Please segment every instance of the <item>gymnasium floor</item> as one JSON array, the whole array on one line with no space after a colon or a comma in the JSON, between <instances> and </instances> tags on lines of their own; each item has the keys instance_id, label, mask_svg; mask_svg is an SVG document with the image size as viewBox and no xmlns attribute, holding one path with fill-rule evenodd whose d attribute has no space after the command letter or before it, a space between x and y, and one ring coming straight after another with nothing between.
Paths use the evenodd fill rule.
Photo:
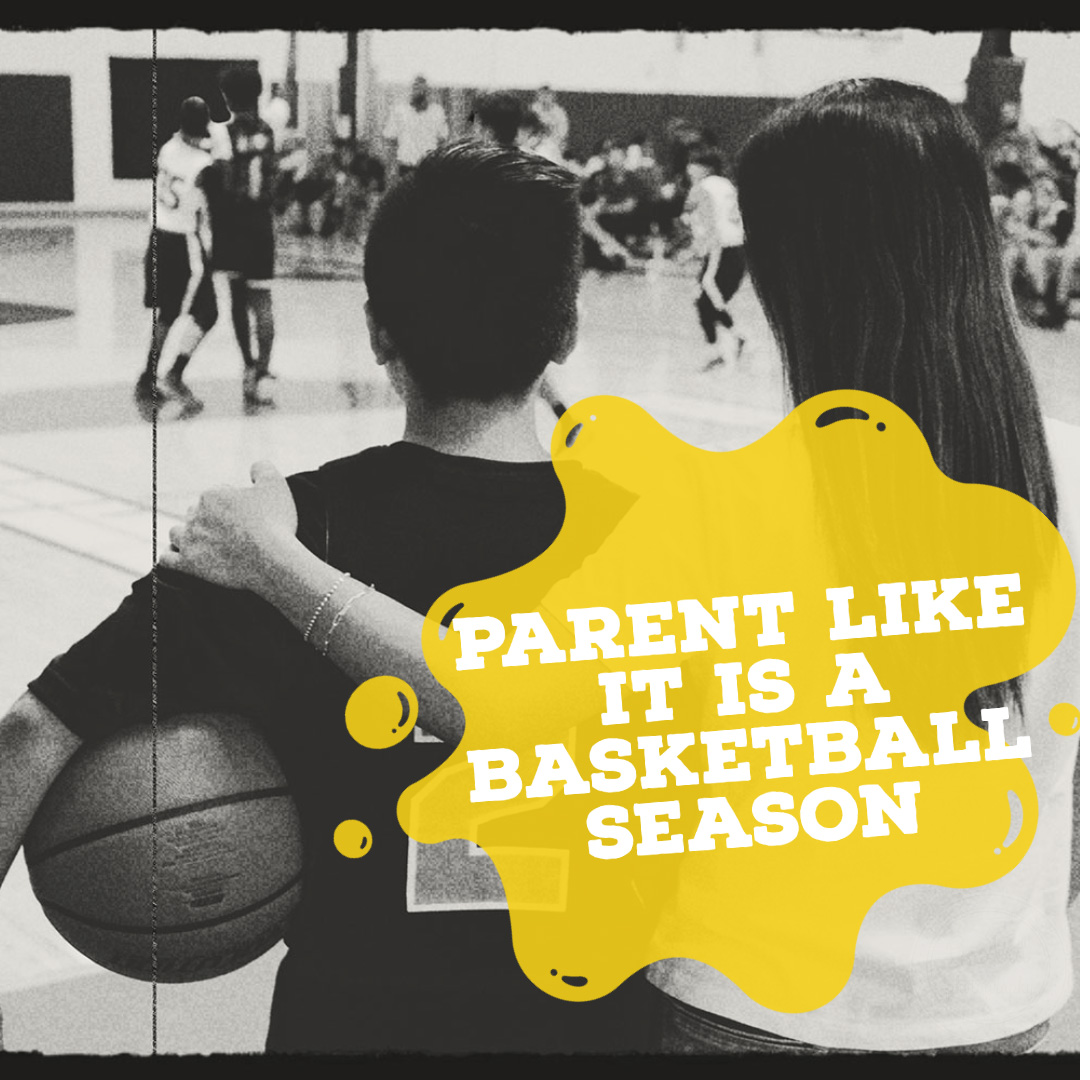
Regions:
<instances>
[{"instance_id":1,"label":"gymnasium floor","mask_svg":"<svg viewBox=\"0 0 1090 1080\"><path fill-rule=\"evenodd\" d=\"M11 702L50 658L95 625L151 565L152 428L137 417L130 392L145 355L151 319L141 306L145 223L130 216L71 219L0 218L0 586L5 615L0 633L0 703ZM275 284L277 410L255 418L241 415L239 356L224 315L190 367L192 386L209 406L198 419L173 423L168 409L158 429L159 542L205 486L246 482L251 461L269 457L287 474L398 437L402 411L366 346L362 283L282 278ZM748 283L734 306L749 343L739 363L704 370L708 355L695 320L692 277L667 270L658 274L586 277L580 346L553 380L566 401L604 392L633 398L679 436L708 449L729 449L752 442L784 415L785 393L773 347ZM51 928L32 897L21 857L0 892L0 996L6 1049L60 1053L150 1053L151 988L104 973L70 949ZM279 949L234 975L195 985L159 987L159 1052L260 1051ZM1046 416L1079 425L1079 350L1077 321L1061 332L1029 331L1027 343ZM1039 1051L1078 1048L1078 993L1074 994ZM552 415L542 406L541 430L548 437ZM355 383L356 407L341 385Z\"/></svg>"}]
</instances>

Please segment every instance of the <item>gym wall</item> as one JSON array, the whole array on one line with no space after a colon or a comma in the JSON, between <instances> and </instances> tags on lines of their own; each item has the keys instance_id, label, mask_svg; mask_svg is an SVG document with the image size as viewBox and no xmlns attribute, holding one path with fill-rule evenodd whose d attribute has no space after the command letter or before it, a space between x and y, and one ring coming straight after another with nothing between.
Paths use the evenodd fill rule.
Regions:
<instances>
[{"instance_id":1,"label":"gym wall","mask_svg":"<svg viewBox=\"0 0 1090 1080\"><path fill-rule=\"evenodd\" d=\"M72 202L74 196L71 79L63 75L38 75L0 74L0 142L6 160L19 166L0 169L0 202Z\"/></svg>"}]
</instances>

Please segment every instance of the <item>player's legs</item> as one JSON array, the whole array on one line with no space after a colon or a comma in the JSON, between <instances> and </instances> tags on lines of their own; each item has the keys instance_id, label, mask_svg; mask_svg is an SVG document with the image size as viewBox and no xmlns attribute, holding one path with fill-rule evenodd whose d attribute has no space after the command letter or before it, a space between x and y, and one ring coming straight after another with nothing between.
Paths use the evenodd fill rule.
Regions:
<instances>
[{"instance_id":1,"label":"player's legs","mask_svg":"<svg viewBox=\"0 0 1090 1080\"><path fill-rule=\"evenodd\" d=\"M233 271L230 279L232 322L244 362L243 395L244 408L248 412L275 405L274 401L260 392L259 385L262 379L272 377L269 368L275 332L272 307L271 283L275 270L275 245L272 216L262 208L252 208L239 219L235 246L226 265Z\"/></svg>"},{"instance_id":2,"label":"player's legs","mask_svg":"<svg viewBox=\"0 0 1090 1080\"><path fill-rule=\"evenodd\" d=\"M161 312L159 317L153 324L151 339L147 356L145 370L141 378L153 382L158 376L159 364L170 332L174 324L174 319L164 319Z\"/></svg>"},{"instance_id":3,"label":"player's legs","mask_svg":"<svg viewBox=\"0 0 1090 1080\"><path fill-rule=\"evenodd\" d=\"M249 305L254 314L257 343L256 364L259 378L268 377L275 330L270 282L248 282Z\"/></svg>"},{"instance_id":4,"label":"player's legs","mask_svg":"<svg viewBox=\"0 0 1090 1080\"><path fill-rule=\"evenodd\" d=\"M231 319L235 337L240 349L245 367L249 369L254 366L252 330L248 300L248 285L246 280L237 274L232 274L229 279L229 286L231 302Z\"/></svg>"},{"instance_id":5,"label":"player's legs","mask_svg":"<svg viewBox=\"0 0 1090 1080\"><path fill-rule=\"evenodd\" d=\"M169 332L162 344L162 352L174 359L164 381L163 397L177 399L182 403L178 418L186 419L203 411L203 405L184 382L182 376L195 349L217 320L218 312L212 276L199 245L190 239L186 269L185 287Z\"/></svg>"},{"instance_id":6,"label":"player's legs","mask_svg":"<svg viewBox=\"0 0 1090 1080\"><path fill-rule=\"evenodd\" d=\"M740 288L745 272L744 250L740 247L722 248L716 275L716 283L725 304L729 304Z\"/></svg>"},{"instance_id":7,"label":"player's legs","mask_svg":"<svg viewBox=\"0 0 1090 1080\"><path fill-rule=\"evenodd\" d=\"M215 324L218 318L218 306L211 272L206 268L184 317L179 324L174 344L176 349L175 359L168 375L169 379L179 383L196 348Z\"/></svg>"},{"instance_id":8,"label":"player's legs","mask_svg":"<svg viewBox=\"0 0 1090 1080\"><path fill-rule=\"evenodd\" d=\"M745 267L743 251L739 248L722 248L715 277L716 286L723 302L721 306L712 302L702 287L697 305L702 327L709 344L715 344L715 357L708 364L708 368L739 358L746 340L738 331L727 306L736 294L744 277Z\"/></svg>"},{"instance_id":9,"label":"player's legs","mask_svg":"<svg viewBox=\"0 0 1090 1080\"><path fill-rule=\"evenodd\" d=\"M172 323L159 318L154 323L145 369L138 378L134 392L134 399L142 418L149 422L153 421L161 403L161 396L158 385L158 371L160 359L171 328Z\"/></svg>"},{"instance_id":10,"label":"player's legs","mask_svg":"<svg viewBox=\"0 0 1090 1080\"><path fill-rule=\"evenodd\" d=\"M696 302L696 306L699 322L706 341L710 345L714 345L716 341L717 310L704 288L703 282L708 263L706 258L700 268L699 279L700 287Z\"/></svg>"},{"instance_id":11,"label":"player's legs","mask_svg":"<svg viewBox=\"0 0 1090 1080\"><path fill-rule=\"evenodd\" d=\"M269 366L275 331L270 284L268 281L255 282L242 279L248 323L252 311L257 342L257 354L243 355L246 362L243 383L243 398L245 410L249 413L275 406L275 401L260 391L260 380L271 376Z\"/></svg>"},{"instance_id":12,"label":"player's legs","mask_svg":"<svg viewBox=\"0 0 1090 1080\"><path fill-rule=\"evenodd\" d=\"M150 238L145 256L145 281L144 304L149 310L156 311L144 372L138 378L134 392L134 398L142 417L150 422L154 419L160 404L158 377L159 366L169 333L181 310L188 276L188 266L183 237L156 230Z\"/></svg>"},{"instance_id":13,"label":"player's legs","mask_svg":"<svg viewBox=\"0 0 1090 1080\"><path fill-rule=\"evenodd\" d=\"M725 317L729 319L729 315L719 309L706 292L703 282L708 263L706 258L701 267L699 280L700 286L696 302L696 308L701 329L708 344L715 347L715 352L705 366L705 371L725 362L727 354L726 334L721 326L721 320Z\"/></svg>"},{"instance_id":14,"label":"player's legs","mask_svg":"<svg viewBox=\"0 0 1090 1080\"><path fill-rule=\"evenodd\" d=\"M177 350L174 361L164 380L167 393L181 402L182 407L178 419L187 419L203 411L204 405L184 381L183 376L193 353L206 335L207 328L198 323L193 315L189 314L181 317L176 324L175 345Z\"/></svg>"}]
</instances>

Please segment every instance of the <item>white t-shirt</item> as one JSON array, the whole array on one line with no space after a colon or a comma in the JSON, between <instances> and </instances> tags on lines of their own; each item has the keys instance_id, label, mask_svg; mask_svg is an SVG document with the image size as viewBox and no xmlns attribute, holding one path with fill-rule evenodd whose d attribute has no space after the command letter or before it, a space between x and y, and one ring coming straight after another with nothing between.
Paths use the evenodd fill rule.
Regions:
<instances>
[{"instance_id":1,"label":"white t-shirt","mask_svg":"<svg viewBox=\"0 0 1090 1080\"><path fill-rule=\"evenodd\" d=\"M210 151L187 143L177 132L160 150L156 183L156 227L162 231L185 234L196 234L208 227L208 213L206 197L197 182L200 173L213 161Z\"/></svg>"},{"instance_id":2,"label":"white t-shirt","mask_svg":"<svg viewBox=\"0 0 1090 1080\"><path fill-rule=\"evenodd\" d=\"M710 175L703 179L694 187L691 195L692 203L691 222L694 244L699 254L706 256L716 249L738 247L743 244L744 237L736 190L731 182L722 176Z\"/></svg>"},{"instance_id":3,"label":"white t-shirt","mask_svg":"<svg viewBox=\"0 0 1090 1080\"><path fill-rule=\"evenodd\" d=\"M717 970L691 959L663 960L649 968L648 978L660 989L690 1006L786 1037L828 1047L870 1050L920 1050L989 1042L1025 1031L1050 1018L1066 1003L1074 984L1067 909L1072 825L1073 775L1079 737L1058 735L1049 728L1048 713L1053 704L1079 701L1078 605L1067 635L1053 654L1026 676L1024 687L1026 728L1032 739L1032 756L1024 760L1032 775L1038 799L1038 827L1028 853L1011 873L987 885L965 890L922 884L896 889L875 903L862 922L851 978L831 1003L806 1013L781 1013L759 1006ZM1049 419L1045 424L1060 509L1059 526L1078 572L1079 429Z\"/></svg>"},{"instance_id":4,"label":"white t-shirt","mask_svg":"<svg viewBox=\"0 0 1090 1080\"><path fill-rule=\"evenodd\" d=\"M393 108L384 130L384 138L397 140L397 160L400 165L415 166L428 153L437 148L448 135L449 129L445 113L441 105L433 102L420 112L407 102L402 102Z\"/></svg>"}]
</instances>

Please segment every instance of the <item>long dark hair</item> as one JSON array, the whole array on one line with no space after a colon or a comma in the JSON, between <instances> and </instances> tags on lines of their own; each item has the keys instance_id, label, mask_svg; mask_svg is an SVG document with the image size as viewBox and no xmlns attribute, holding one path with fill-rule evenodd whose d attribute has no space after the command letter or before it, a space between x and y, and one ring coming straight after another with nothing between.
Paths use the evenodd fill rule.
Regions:
<instances>
[{"instance_id":1,"label":"long dark hair","mask_svg":"<svg viewBox=\"0 0 1090 1080\"><path fill-rule=\"evenodd\" d=\"M781 351L790 390L796 404L820 392L854 388L884 396L906 412L923 432L939 467L954 480L998 486L1026 498L1056 524L1056 495L1036 391L1017 332L1004 275L980 146L962 111L933 91L884 79L860 79L829 85L780 109L750 138L739 158L737 176L748 269ZM1017 680L977 691L965 705L973 720L981 708L1022 701Z\"/></svg>"}]
</instances>

